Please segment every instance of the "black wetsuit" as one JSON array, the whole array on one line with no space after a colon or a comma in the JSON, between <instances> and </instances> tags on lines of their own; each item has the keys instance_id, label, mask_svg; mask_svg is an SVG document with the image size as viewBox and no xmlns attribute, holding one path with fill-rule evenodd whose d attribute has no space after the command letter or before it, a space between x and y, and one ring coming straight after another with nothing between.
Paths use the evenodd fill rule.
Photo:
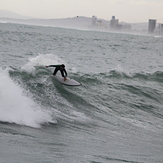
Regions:
<instances>
[{"instance_id":1,"label":"black wetsuit","mask_svg":"<svg viewBox=\"0 0 163 163\"><path fill-rule=\"evenodd\" d=\"M57 70L60 70L62 77L67 77L67 73L65 69L62 65L50 65L47 67L56 67L53 73L53 75L57 75L55 74L59 71ZM62 68L61 69L61 67L62 67Z\"/></svg>"}]
</instances>

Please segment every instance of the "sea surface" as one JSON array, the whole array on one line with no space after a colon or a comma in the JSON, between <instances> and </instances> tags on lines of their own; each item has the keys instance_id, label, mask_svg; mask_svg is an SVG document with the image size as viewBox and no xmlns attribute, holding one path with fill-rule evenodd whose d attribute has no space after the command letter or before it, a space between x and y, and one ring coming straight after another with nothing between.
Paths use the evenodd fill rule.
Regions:
<instances>
[{"instance_id":1,"label":"sea surface","mask_svg":"<svg viewBox=\"0 0 163 163\"><path fill-rule=\"evenodd\" d=\"M114 33L98 31L80 30L60 28L22 25L7 23L0 23L0 163L163 163L163 37L118 33ZM82 83L82 86L76 87L72 87L64 86L50 77L54 69L44 67L53 64L65 64L68 76Z\"/></svg>"}]
</instances>

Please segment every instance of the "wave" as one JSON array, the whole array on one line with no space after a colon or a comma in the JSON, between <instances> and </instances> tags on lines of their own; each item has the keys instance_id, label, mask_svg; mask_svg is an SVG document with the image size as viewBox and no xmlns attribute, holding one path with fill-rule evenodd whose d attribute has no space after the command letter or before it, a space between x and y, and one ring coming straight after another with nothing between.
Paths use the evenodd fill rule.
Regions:
<instances>
[{"instance_id":1,"label":"wave","mask_svg":"<svg viewBox=\"0 0 163 163\"><path fill-rule=\"evenodd\" d=\"M159 71L152 73L129 73L119 70L111 70L105 73L89 74L83 74L80 72L70 71L69 73L72 78L80 81L83 85L77 88L70 88L55 82L50 76L51 70L44 67L50 62L57 63L64 62L59 58L50 54L40 55L34 58L31 58L27 64L20 68L14 68L7 70L1 70L2 81L0 90L4 93L1 98L2 102L0 105L1 111L0 121L35 127L41 127L41 124L50 123L57 123L70 122L71 124L83 124L87 123L87 127L90 122L95 120L99 123L98 121L112 124L114 120L111 117L117 117L121 118L127 122L142 124L143 116L147 116L162 118L163 114L161 108L163 103L162 94L160 90L162 86L163 72ZM3 87L8 92L5 96L6 91L3 91ZM10 99L10 104L6 102ZM111 119L112 120L108 120L108 115Z\"/></svg>"},{"instance_id":2,"label":"wave","mask_svg":"<svg viewBox=\"0 0 163 163\"><path fill-rule=\"evenodd\" d=\"M70 70L70 74L74 76L72 77L80 77L83 81L84 82L98 82L98 79L99 77L105 79L103 78L109 79L107 78L122 79L135 79L147 81L153 81L161 83L163 82L163 71L158 71L150 73L144 72L140 72L132 73L123 71L121 68L110 70L111 71L95 74L91 74L83 73L85 74L78 73L77 75L75 68L75 67L68 69L68 66L66 65L67 69ZM37 75L44 75L44 73L49 73L53 72L51 70L50 68L48 72L44 67L47 65L54 64L59 64L63 63L66 64L66 63L64 60L53 54L39 54L38 56L29 58L29 62L22 67L21 68L20 70L30 74L34 76ZM85 80L90 80L88 81Z\"/></svg>"},{"instance_id":3,"label":"wave","mask_svg":"<svg viewBox=\"0 0 163 163\"><path fill-rule=\"evenodd\" d=\"M13 123L32 127L40 127L40 125L46 123L51 122L55 122L52 118L49 112L43 108L38 104L30 98L29 93L24 90L17 83L13 82L13 81L10 77L7 69L5 70L0 69L0 79L1 77L0 84L0 121L3 122Z\"/></svg>"},{"instance_id":4,"label":"wave","mask_svg":"<svg viewBox=\"0 0 163 163\"><path fill-rule=\"evenodd\" d=\"M104 77L109 78L125 79L134 79L132 80L136 79L148 81L153 81L161 83L163 82L163 73L162 71L158 71L151 73L140 72L136 73L128 73L121 71L115 70L111 70L107 73L100 73L99 75L103 76L104 79Z\"/></svg>"},{"instance_id":5,"label":"wave","mask_svg":"<svg viewBox=\"0 0 163 163\"><path fill-rule=\"evenodd\" d=\"M47 121L39 124L50 123L54 121L57 123L62 120L62 122L64 121L69 122L84 123L90 121L88 117L82 112L80 111L81 105L80 106L77 104L81 103L85 103L85 101L74 92L71 92L71 89L67 89L58 83L57 83L50 77L51 71L46 68L43 66L35 66L35 70L30 71L26 69L27 71L18 69L10 70L9 73L13 80L21 86L27 93L28 94L29 92L29 97L34 101L40 106L42 110L50 114L50 118L47 117Z\"/></svg>"},{"instance_id":6,"label":"wave","mask_svg":"<svg viewBox=\"0 0 163 163\"><path fill-rule=\"evenodd\" d=\"M145 114L147 113L154 117L161 118L163 117L162 107L163 103L162 80L163 82L163 72L159 71L152 73L139 73L129 74L122 71L112 70L107 73L103 73L95 74L92 75L86 74L81 77L83 83L88 85L87 87L89 92L93 92L92 96L95 96L98 101L98 105L100 104L104 107L108 107L112 110L116 112L121 116L129 117L136 113L139 110ZM120 107L121 109L118 108Z\"/></svg>"}]
</instances>

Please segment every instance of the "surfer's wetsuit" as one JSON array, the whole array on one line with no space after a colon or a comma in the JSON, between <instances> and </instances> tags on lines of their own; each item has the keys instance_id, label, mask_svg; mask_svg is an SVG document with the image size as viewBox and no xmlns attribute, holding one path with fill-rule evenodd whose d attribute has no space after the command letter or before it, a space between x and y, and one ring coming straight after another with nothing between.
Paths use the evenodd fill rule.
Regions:
<instances>
[{"instance_id":1,"label":"surfer's wetsuit","mask_svg":"<svg viewBox=\"0 0 163 163\"><path fill-rule=\"evenodd\" d=\"M62 77L67 77L67 73L64 67L66 66L62 65L50 65L47 67L56 67L53 73L53 75L57 75L55 74L59 71L57 70L60 70Z\"/></svg>"}]
</instances>

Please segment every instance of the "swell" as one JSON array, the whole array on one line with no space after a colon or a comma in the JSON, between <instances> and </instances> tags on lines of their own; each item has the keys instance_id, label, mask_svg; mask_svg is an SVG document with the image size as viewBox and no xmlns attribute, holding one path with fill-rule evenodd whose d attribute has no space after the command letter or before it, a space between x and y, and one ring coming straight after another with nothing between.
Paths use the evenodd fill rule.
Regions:
<instances>
[{"instance_id":1,"label":"swell","mask_svg":"<svg viewBox=\"0 0 163 163\"><path fill-rule=\"evenodd\" d=\"M80 88L73 88L73 89L62 85L56 81L55 81L50 77L51 73L51 71L42 66L37 66L30 72L28 71L15 69L10 71L10 75L13 80L20 85L28 92L29 92L30 96L33 100L44 108L48 108L46 110L51 112L51 116L58 121L63 123L63 121L83 123L88 120L87 116L85 116L84 111L84 109L88 107L89 103L78 94L78 92ZM75 73L73 74L75 75L71 74L74 79L78 78L77 77Z\"/></svg>"},{"instance_id":2,"label":"swell","mask_svg":"<svg viewBox=\"0 0 163 163\"><path fill-rule=\"evenodd\" d=\"M36 66L34 70L31 72L15 69L9 72L12 79L20 84L25 90L29 91L31 98L45 108L51 109L50 110L54 120L55 119L59 122L63 123L65 121L71 122L75 122L75 124L82 124L88 122L90 118L99 122L103 122L112 124L116 125L118 123L111 117L128 118L135 121L146 121L146 123L153 123L148 120L154 118L162 120L163 116L162 106L163 104L163 92L160 90L162 83L163 72L156 72L149 74L140 73L130 74L113 70L107 73L92 74L70 73L71 78L78 80L82 83L82 87L70 88L62 85L53 80L50 76L50 71L42 66Z\"/></svg>"},{"instance_id":3,"label":"swell","mask_svg":"<svg viewBox=\"0 0 163 163\"><path fill-rule=\"evenodd\" d=\"M163 72L158 71L153 73L142 73L128 74L123 72L115 71L117 70L112 70L108 73L102 73L91 75L85 75L81 77L82 81L86 84L88 84L89 91L94 91L96 99L98 99L98 103L99 103L103 106L105 106L115 111L122 116L128 116L136 114L139 109L142 112L148 113L155 117L159 118L163 118L162 104L163 106L163 95L162 86L163 76Z\"/></svg>"},{"instance_id":4,"label":"swell","mask_svg":"<svg viewBox=\"0 0 163 163\"><path fill-rule=\"evenodd\" d=\"M135 73L131 74L120 71L112 70L109 73L105 74L105 73L100 75L102 75L102 76L110 78L115 78L120 79L118 78L129 79L133 79L133 80L135 79L147 81L155 81L161 83L163 82L163 73L162 71L158 71L151 73Z\"/></svg>"},{"instance_id":5,"label":"swell","mask_svg":"<svg viewBox=\"0 0 163 163\"><path fill-rule=\"evenodd\" d=\"M139 96L145 97L149 99L153 100L159 103L162 103L163 99L162 98L162 91L158 89L160 84L160 86L162 86L163 78L163 72L159 71L152 73L142 73L128 74L124 72L120 72L115 70L111 70L111 71L107 73L91 74L83 74L71 73L71 78L78 80L83 84L83 87L87 87L87 91L90 92L92 87L96 87L97 92L98 90L98 85L100 90L101 86L102 87L106 88L106 85L116 90L120 90L127 91L132 94ZM46 94L48 89L49 90L56 89L55 85L57 85L57 90L61 95L63 92L63 95L70 96L72 102L73 101L79 101L82 99L78 100L72 100L76 98L75 90L73 93L67 92L66 91L65 87L61 86L61 85L50 78L50 71L49 71L45 68L41 66L36 66L34 71L31 74L31 72L15 70L10 72L11 77L19 83L23 84L26 88L30 90L34 93L38 93L40 97L42 93L43 94ZM153 87L150 86L153 85Z\"/></svg>"}]
</instances>

